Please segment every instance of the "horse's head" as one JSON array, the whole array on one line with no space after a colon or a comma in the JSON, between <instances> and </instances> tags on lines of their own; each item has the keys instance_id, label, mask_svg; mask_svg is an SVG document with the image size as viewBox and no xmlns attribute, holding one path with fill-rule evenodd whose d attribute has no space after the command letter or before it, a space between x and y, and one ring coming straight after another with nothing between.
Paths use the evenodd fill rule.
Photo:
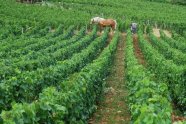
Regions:
<instances>
[{"instance_id":1,"label":"horse's head","mask_svg":"<svg viewBox=\"0 0 186 124\"><path fill-rule=\"evenodd\" d=\"M95 23L94 18L92 18L90 22L90 24L91 24Z\"/></svg>"},{"instance_id":2,"label":"horse's head","mask_svg":"<svg viewBox=\"0 0 186 124\"><path fill-rule=\"evenodd\" d=\"M98 23L103 20L104 20L104 18L96 17L95 17L91 19L90 24L97 23Z\"/></svg>"}]
</instances>

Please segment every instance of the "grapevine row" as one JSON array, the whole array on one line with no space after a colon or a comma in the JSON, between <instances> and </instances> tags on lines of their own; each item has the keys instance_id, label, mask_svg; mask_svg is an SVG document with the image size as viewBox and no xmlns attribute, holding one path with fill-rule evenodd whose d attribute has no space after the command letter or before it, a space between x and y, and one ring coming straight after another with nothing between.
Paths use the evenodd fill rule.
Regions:
<instances>
[{"instance_id":1,"label":"grapevine row","mask_svg":"<svg viewBox=\"0 0 186 124\"><path fill-rule=\"evenodd\" d=\"M186 80L185 79L186 70L186 66L179 66L175 64L171 61L170 60L166 60L164 56L157 51L157 50L153 48L151 44L144 39L140 33L139 42L139 44L142 51L144 55L145 59L148 63L149 68L155 73L157 79L158 79L162 82L166 82L169 88L170 93L173 100L179 105L181 109L185 111L186 109L185 107L186 103L184 99L186 95L186 88L185 84Z\"/></svg>"},{"instance_id":2,"label":"grapevine row","mask_svg":"<svg viewBox=\"0 0 186 124\"><path fill-rule=\"evenodd\" d=\"M143 123L147 124L148 123L152 123L156 124L157 123L163 123L170 124L171 122L171 115L172 109L170 103L171 102L167 99L169 98L168 88L166 84L162 82L158 83L152 80L152 76L143 66L139 64L137 59L135 56L134 51L134 47L132 42L131 33L128 32L127 38L126 41L126 49L125 53L126 53L125 59L126 63L126 70L127 84L129 91L129 106L131 111L133 123L136 124Z\"/></svg>"},{"instance_id":3,"label":"grapevine row","mask_svg":"<svg viewBox=\"0 0 186 124\"><path fill-rule=\"evenodd\" d=\"M21 104L14 104L11 111L3 111L1 115L3 119L4 123L12 123L16 121L24 123L27 121L29 123L82 123L86 123L86 121L95 109L96 98L102 90L103 80L108 73L108 69L111 63L110 63L113 57L113 54L116 49L117 44L118 40L118 33L113 39L109 46L105 48L99 57L92 63L83 68L79 73L75 74L68 80L60 83L58 87L62 90L59 90L53 87L49 87L44 90L40 95L38 101L33 102L30 104L25 103ZM17 110L17 114L13 113ZM32 113L31 115L28 113Z\"/></svg>"},{"instance_id":4,"label":"grapevine row","mask_svg":"<svg viewBox=\"0 0 186 124\"><path fill-rule=\"evenodd\" d=\"M166 59L171 59L173 60L175 64L180 65L186 65L186 54L185 54L178 50L173 48L170 48L172 47L167 44L169 43L167 43L163 40L158 40L151 32L150 37L151 43L157 48L160 53L164 55Z\"/></svg>"},{"instance_id":5,"label":"grapevine row","mask_svg":"<svg viewBox=\"0 0 186 124\"><path fill-rule=\"evenodd\" d=\"M31 72L22 73L16 77L11 78L10 80L3 83L2 84L7 87L0 87L0 90L3 92L2 97L4 98L4 102L7 106L12 100L21 101L26 101L28 102L37 99L38 94L40 93L43 88L52 85L57 87L58 86L58 82L64 80L68 75L77 71L84 66L96 56L95 52L103 47L105 43L107 36L108 33L106 33L100 38L99 38L90 44L86 49L79 53L73 55L71 59L64 61L58 62L58 64L54 66L50 66L50 67L43 70L39 70ZM2 105L2 108L8 108L6 107ZM85 45L86 44L80 43L81 44Z\"/></svg>"},{"instance_id":6,"label":"grapevine row","mask_svg":"<svg viewBox=\"0 0 186 124\"><path fill-rule=\"evenodd\" d=\"M171 47L179 50L183 52L184 53L186 53L186 42L185 42L181 40L169 38L161 31L160 30L161 37L165 42L166 40L166 44L167 42Z\"/></svg>"}]
</instances>

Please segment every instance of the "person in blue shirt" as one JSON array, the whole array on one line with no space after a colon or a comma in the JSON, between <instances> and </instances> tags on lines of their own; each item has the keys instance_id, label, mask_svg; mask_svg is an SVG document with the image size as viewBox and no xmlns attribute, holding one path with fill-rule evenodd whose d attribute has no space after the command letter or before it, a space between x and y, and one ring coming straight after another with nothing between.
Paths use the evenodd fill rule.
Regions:
<instances>
[{"instance_id":1,"label":"person in blue shirt","mask_svg":"<svg viewBox=\"0 0 186 124\"><path fill-rule=\"evenodd\" d=\"M134 35L137 31L137 23L131 23L131 31Z\"/></svg>"}]
</instances>

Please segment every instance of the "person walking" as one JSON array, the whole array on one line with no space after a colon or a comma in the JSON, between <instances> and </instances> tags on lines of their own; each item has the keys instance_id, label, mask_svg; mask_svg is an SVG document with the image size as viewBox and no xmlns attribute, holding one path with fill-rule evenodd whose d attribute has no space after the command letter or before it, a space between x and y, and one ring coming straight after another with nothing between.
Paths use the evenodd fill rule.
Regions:
<instances>
[{"instance_id":1,"label":"person walking","mask_svg":"<svg viewBox=\"0 0 186 124\"><path fill-rule=\"evenodd\" d=\"M137 31L137 23L131 23L131 31L134 35Z\"/></svg>"}]
</instances>

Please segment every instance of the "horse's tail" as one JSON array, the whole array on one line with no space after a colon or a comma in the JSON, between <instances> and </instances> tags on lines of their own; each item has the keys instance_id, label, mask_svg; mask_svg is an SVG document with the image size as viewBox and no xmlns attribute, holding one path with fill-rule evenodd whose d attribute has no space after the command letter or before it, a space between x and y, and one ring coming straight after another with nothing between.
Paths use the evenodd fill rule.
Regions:
<instances>
[{"instance_id":1,"label":"horse's tail","mask_svg":"<svg viewBox=\"0 0 186 124\"><path fill-rule=\"evenodd\" d=\"M117 22L118 21L114 20L115 24L114 28L116 31L117 26Z\"/></svg>"}]
</instances>

